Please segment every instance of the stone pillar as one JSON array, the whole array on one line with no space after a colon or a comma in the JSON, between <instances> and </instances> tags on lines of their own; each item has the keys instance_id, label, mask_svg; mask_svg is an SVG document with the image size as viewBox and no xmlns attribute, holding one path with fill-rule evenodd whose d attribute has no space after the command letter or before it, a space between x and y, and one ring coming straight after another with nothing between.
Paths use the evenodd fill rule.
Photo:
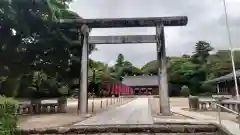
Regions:
<instances>
[{"instance_id":1,"label":"stone pillar","mask_svg":"<svg viewBox=\"0 0 240 135\"><path fill-rule=\"evenodd\" d=\"M83 40L82 51L81 65L80 82L80 113L82 114L86 114L88 109L88 92L87 93L88 85L88 41L89 33L89 29L87 25L83 25L81 28L82 36Z\"/></svg>"},{"instance_id":2,"label":"stone pillar","mask_svg":"<svg viewBox=\"0 0 240 135\"><path fill-rule=\"evenodd\" d=\"M66 113L67 111L67 97L61 97L59 98L58 99L58 112L62 113Z\"/></svg>"},{"instance_id":3,"label":"stone pillar","mask_svg":"<svg viewBox=\"0 0 240 135\"><path fill-rule=\"evenodd\" d=\"M220 90L219 83L217 83L217 94L220 94Z\"/></svg>"},{"instance_id":4,"label":"stone pillar","mask_svg":"<svg viewBox=\"0 0 240 135\"><path fill-rule=\"evenodd\" d=\"M239 89L240 83L240 78L237 78L238 89L238 93L240 93Z\"/></svg>"},{"instance_id":5,"label":"stone pillar","mask_svg":"<svg viewBox=\"0 0 240 135\"><path fill-rule=\"evenodd\" d=\"M41 113L41 100L39 99L32 99L31 102L31 110L32 112L37 114Z\"/></svg>"},{"instance_id":6,"label":"stone pillar","mask_svg":"<svg viewBox=\"0 0 240 135\"><path fill-rule=\"evenodd\" d=\"M222 83L219 83L219 94L221 94L223 90L223 87Z\"/></svg>"},{"instance_id":7,"label":"stone pillar","mask_svg":"<svg viewBox=\"0 0 240 135\"><path fill-rule=\"evenodd\" d=\"M167 62L166 51L165 44L164 29L164 25L162 24L156 26L156 31L158 56L158 73L160 81L159 82L160 88L159 86L160 100L160 112L164 115L166 116L171 115L170 108L169 100L168 87L167 67Z\"/></svg>"},{"instance_id":8,"label":"stone pillar","mask_svg":"<svg viewBox=\"0 0 240 135\"><path fill-rule=\"evenodd\" d=\"M159 97L160 113L161 111L161 97L160 99L161 95L161 41L160 36L161 32L159 27L160 26L156 27L156 32L157 46L157 58L158 72L158 91Z\"/></svg>"},{"instance_id":9,"label":"stone pillar","mask_svg":"<svg viewBox=\"0 0 240 135\"><path fill-rule=\"evenodd\" d=\"M226 94L227 88L228 88L227 85L226 80L223 85L224 85L223 88L224 86L223 93L221 94Z\"/></svg>"}]
</instances>

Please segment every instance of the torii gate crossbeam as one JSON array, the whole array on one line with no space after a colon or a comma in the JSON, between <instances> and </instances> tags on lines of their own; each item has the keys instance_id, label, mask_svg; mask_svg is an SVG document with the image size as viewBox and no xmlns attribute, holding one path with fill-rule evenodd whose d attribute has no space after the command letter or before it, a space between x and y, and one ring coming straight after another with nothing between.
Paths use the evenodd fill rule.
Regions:
<instances>
[{"instance_id":1,"label":"torii gate crossbeam","mask_svg":"<svg viewBox=\"0 0 240 135\"><path fill-rule=\"evenodd\" d=\"M96 19L61 19L59 22L61 27L65 27L69 28L69 25L71 25L71 27L80 27L84 24L88 26L90 28L112 28L131 27L152 27L157 25L158 24L162 24L165 26L183 26L187 25L188 21L188 18L185 16L172 16L170 17L156 17L138 18L114 18Z\"/></svg>"},{"instance_id":2,"label":"torii gate crossbeam","mask_svg":"<svg viewBox=\"0 0 240 135\"><path fill-rule=\"evenodd\" d=\"M123 36L90 36L89 39L89 44L127 44L125 43L130 44L135 43L133 44L140 43L156 43L156 36L154 35L125 35ZM78 44L81 42L79 41L73 41L73 43Z\"/></svg>"},{"instance_id":3,"label":"torii gate crossbeam","mask_svg":"<svg viewBox=\"0 0 240 135\"><path fill-rule=\"evenodd\" d=\"M82 56L81 60L82 64L81 70L81 74L80 76L81 80L80 84L79 107L81 113L87 113L87 104L88 100L87 93L87 86L88 54L88 43L103 44L112 44L135 43L156 43L157 45L158 74L159 78L159 90L160 112L164 115L171 115L170 108L168 90L167 67L166 50L165 45L164 30L164 26L183 26L187 25L188 19L186 16L176 16L174 17L162 17L140 18L122 18L116 19L118 18L98 19L72 19L60 20L60 26L64 28L71 26L80 29L81 33L81 37L79 39L83 41ZM120 27L156 27L156 35L152 36L150 35L140 36L134 35L136 36L107 36L89 37L89 28L118 28Z\"/></svg>"}]
</instances>

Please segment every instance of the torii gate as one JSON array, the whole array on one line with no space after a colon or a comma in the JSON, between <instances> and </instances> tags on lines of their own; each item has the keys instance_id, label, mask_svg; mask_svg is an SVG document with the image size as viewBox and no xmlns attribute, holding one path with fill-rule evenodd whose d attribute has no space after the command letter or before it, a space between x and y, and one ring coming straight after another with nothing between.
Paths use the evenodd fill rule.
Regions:
<instances>
[{"instance_id":1,"label":"torii gate","mask_svg":"<svg viewBox=\"0 0 240 135\"><path fill-rule=\"evenodd\" d=\"M173 17L162 17L140 18L123 18L93 19L66 19L60 20L60 25L64 27L70 25L74 27L78 28L81 33L79 40L83 41L82 55L81 62L81 74L80 79L81 77L80 88L80 101L79 105L81 114L87 113L87 105L88 101L87 92L87 80L88 74L87 76L88 64L88 44L109 44L144 43L157 43L157 49L158 71L159 81L158 85L159 91L160 112L164 115L171 115L170 108L168 90L167 67L165 43L164 30L164 26L183 26L187 25L188 19L186 16L175 16ZM89 29L94 28L119 28L121 27L156 27L156 35L139 35L117 36L97 36L89 37Z\"/></svg>"}]
</instances>

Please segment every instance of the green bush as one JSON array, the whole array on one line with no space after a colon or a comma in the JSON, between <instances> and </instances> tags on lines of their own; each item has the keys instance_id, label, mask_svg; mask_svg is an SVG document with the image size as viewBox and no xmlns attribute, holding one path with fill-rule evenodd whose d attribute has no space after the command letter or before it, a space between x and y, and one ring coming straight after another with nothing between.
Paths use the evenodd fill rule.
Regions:
<instances>
[{"instance_id":1,"label":"green bush","mask_svg":"<svg viewBox=\"0 0 240 135\"><path fill-rule=\"evenodd\" d=\"M214 94L215 93L216 94L217 93L216 90L216 86L211 84L202 84L201 87L200 87L202 92L205 93L210 93Z\"/></svg>"},{"instance_id":2,"label":"green bush","mask_svg":"<svg viewBox=\"0 0 240 135\"><path fill-rule=\"evenodd\" d=\"M0 127L0 135L13 135L17 128L17 102L14 100L10 98L5 98L7 97L0 96Z\"/></svg>"},{"instance_id":3,"label":"green bush","mask_svg":"<svg viewBox=\"0 0 240 135\"><path fill-rule=\"evenodd\" d=\"M185 86L182 86L181 91L181 96L188 97L190 94L190 90L187 86L183 85Z\"/></svg>"},{"instance_id":4,"label":"green bush","mask_svg":"<svg viewBox=\"0 0 240 135\"><path fill-rule=\"evenodd\" d=\"M8 97L15 97L17 96L17 92L19 88L20 84L20 81L16 78L7 78L7 80L3 83L3 87L0 93L1 94L2 94Z\"/></svg>"}]
</instances>

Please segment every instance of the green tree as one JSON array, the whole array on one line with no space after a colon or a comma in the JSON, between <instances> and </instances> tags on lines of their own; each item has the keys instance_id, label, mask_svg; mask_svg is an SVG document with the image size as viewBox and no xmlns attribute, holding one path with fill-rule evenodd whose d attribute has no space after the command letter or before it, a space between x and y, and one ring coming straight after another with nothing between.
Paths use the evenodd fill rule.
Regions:
<instances>
[{"instance_id":1,"label":"green tree","mask_svg":"<svg viewBox=\"0 0 240 135\"><path fill-rule=\"evenodd\" d=\"M195 63L202 64L206 64L207 60L207 59L210 55L209 51L210 53L213 49L210 44L204 41L198 41L195 46L195 51L193 56L192 56Z\"/></svg>"},{"instance_id":2,"label":"green tree","mask_svg":"<svg viewBox=\"0 0 240 135\"><path fill-rule=\"evenodd\" d=\"M230 51L228 50L220 50L213 54L209 57L208 62L209 71L208 78L209 80L212 79L225 75L232 72L232 63L230 55ZM240 69L240 51L235 51L234 56L234 60L236 68L236 69Z\"/></svg>"},{"instance_id":3,"label":"green tree","mask_svg":"<svg viewBox=\"0 0 240 135\"><path fill-rule=\"evenodd\" d=\"M124 61L123 64L123 66L133 66L133 64L129 61Z\"/></svg>"},{"instance_id":4,"label":"green tree","mask_svg":"<svg viewBox=\"0 0 240 135\"><path fill-rule=\"evenodd\" d=\"M211 68L207 65L209 65L208 62L208 58L210 55L210 53L213 49L210 44L211 43L208 43L204 41L198 41L195 46L195 51L192 57L193 62L197 64L201 65L199 71L200 69L203 73L204 71L205 77L205 79L204 80L200 80L202 81L206 80L208 77L208 69Z\"/></svg>"},{"instance_id":5,"label":"green tree","mask_svg":"<svg viewBox=\"0 0 240 135\"><path fill-rule=\"evenodd\" d=\"M158 60L153 60L149 62L144 65L141 69L144 74L158 75L158 64L159 66ZM167 57L167 67L171 66L170 65L170 60L175 57Z\"/></svg>"},{"instance_id":6,"label":"green tree","mask_svg":"<svg viewBox=\"0 0 240 135\"><path fill-rule=\"evenodd\" d=\"M125 67L124 67L121 74L123 74L125 76L131 76L138 75L142 75L142 73L140 69L134 66L127 66Z\"/></svg>"},{"instance_id":7,"label":"green tree","mask_svg":"<svg viewBox=\"0 0 240 135\"><path fill-rule=\"evenodd\" d=\"M0 5L0 48L0 68L4 69L4 73L7 72L6 76L17 79L32 71L39 71L44 70L49 76L57 78L57 81L68 81L66 79L72 79L72 69L77 69L78 73L80 70L80 61L75 62L72 58L73 56L81 58L81 43L73 44L70 40L75 40L79 37L78 33L69 31L69 29L63 29L58 27L55 22L61 19L75 19L82 18L68 9L68 4L72 0L51 0L41 1L37 0L33 1L25 0L15 0L9 1L3 0ZM90 45L90 52L95 49L95 45Z\"/></svg>"},{"instance_id":8,"label":"green tree","mask_svg":"<svg viewBox=\"0 0 240 135\"><path fill-rule=\"evenodd\" d=\"M158 67L157 69L158 65L158 61L156 60L152 60L154 61L151 61L145 64L141 69L144 74L150 74L157 75L158 73Z\"/></svg>"},{"instance_id":9,"label":"green tree","mask_svg":"<svg viewBox=\"0 0 240 135\"><path fill-rule=\"evenodd\" d=\"M194 93L201 92L200 88L202 80L206 79L205 78L204 73L202 70L198 70L201 68L201 65L192 62L192 58L186 55L181 56L183 57L169 57L168 60L168 77L169 83L173 85L177 88L179 92L174 92L176 93L180 93L181 87L184 85L186 85L191 88L192 91L190 92ZM157 69L158 63L157 65L157 60L154 60L147 63L147 64L143 66L142 71L142 72L150 74L153 73L156 75L157 75Z\"/></svg>"},{"instance_id":10,"label":"green tree","mask_svg":"<svg viewBox=\"0 0 240 135\"><path fill-rule=\"evenodd\" d=\"M1 51L1 67L7 67L10 76L18 76L25 72L29 71L29 69L34 62L42 58L38 56L40 56L44 51L44 55L53 49L51 45L55 46L54 42L58 41L64 44L65 38L64 34L60 32L58 28L54 27L56 21L62 17L70 16L71 13L73 17L77 15L76 14L67 10L66 11L68 1L46 0L48 1L35 1L14 0L10 1L1 1L0 8L0 15L2 19L0 21L0 33L1 37L5 37L0 39ZM64 49L66 47L60 46ZM35 60L37 56L39 59ZM13 59L8 59L10 57ZM9 60L3 60L7 59Z\"/></svg>"},{"instance_id":11,"label":"green tree","mask_svg":"<svg viewBox=\"0 0 240 135\"><path fill-rule=\"evenodd\" d=\"M114 66L114 68L110 69L112 68L108 69L113 72L112 75L115 78L120 81L123 81L121 80L125 77L123 76L126 76L141 75L142 74L141 70L134 66L133 65L130 61L125 61L124 56L121 54L119 54L117 58L116 63Z\"/></svg>"},{"instance_id":12,"label":"green tree","mask_svg":"<svg viewBox=\"0 0 240 135\"><path fill-rule=\"evenodd\" d=\"M116 80L121 80L122 76L124 75L123 72L123 71L125 68L124 64L130 64L128 63L124 63L125 61L124 62L124 58L123 54L119 54L117 57L116 64L114 66L114 73L112 74L114 78L118 79Z\"/></svg>"},{"instance_id":13,"label":"green tree","mask_svg":"<svg viewBox=\"0 0 240 135\"><path fill-rule=\"evenodd\" d=\"M116 61L115 67L122 67L124 64L124 58L123 54L119 54Z\"/></svg>"}]
</instances>

